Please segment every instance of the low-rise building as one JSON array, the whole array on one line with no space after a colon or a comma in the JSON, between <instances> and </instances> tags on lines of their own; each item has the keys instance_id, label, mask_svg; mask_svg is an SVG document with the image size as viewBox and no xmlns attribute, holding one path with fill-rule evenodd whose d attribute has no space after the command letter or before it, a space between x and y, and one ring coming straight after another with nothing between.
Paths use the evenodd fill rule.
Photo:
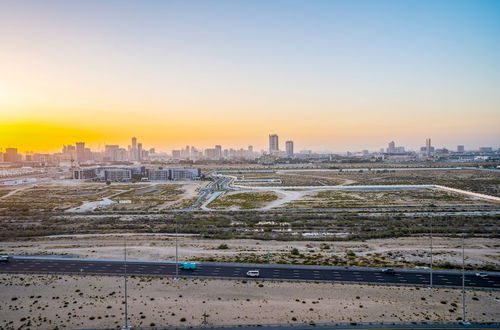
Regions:
<instances>
[{"instance_id":1,"label":"low-rise building","mask_svg":"<svg viewBox=\"0 0 500 330\"><path fill-rule=\"evenodd\" d=\"M190 180L199 179L201 176L201 169L197 168L192 168L194 169L170 169L170 179L173 180L179 180L192 179Z\"/></svg>"},{"instance_id":2,"label":"low-rise building","mask_svg":"<svg viewBox=\"0 0 500 330\"><path fill-rule=\"evenodd\" d=\"M152 169L148 170L148 179L152 181L166 181L170 179L170 173L169 169L159 169L155 170Z\"/></svg>"},{"instance_id":3,"label":"low-rise building","mask_svg":"<svg viewBox=\"0 0 500 330\"><path fill-rule=\"evenodd\" d=\"M132 170L130 169L120 169L116 168L118 169L108 169L104 170L104 179L107 181L128 181L132 179Z\"/></svg>"}]
</instances>

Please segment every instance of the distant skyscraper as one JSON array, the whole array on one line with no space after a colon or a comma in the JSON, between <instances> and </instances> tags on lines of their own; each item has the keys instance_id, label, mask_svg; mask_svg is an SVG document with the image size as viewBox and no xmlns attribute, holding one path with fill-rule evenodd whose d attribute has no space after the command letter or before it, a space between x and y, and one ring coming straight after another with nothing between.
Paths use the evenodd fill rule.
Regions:
<instances>
[{"instance_id":1,"label":"distant skyscraper","mask_svg":"<svg viewBox=\"0 0 500 330\"><path fill-rule=\"evenodd\" d=\"M17 162L19 159L19 155L17 151L17 148L6 148L6 150L4 156L4 161L7 162Z\"/></svg>"},{"instance_id":2,"label":"distant skyscraper","mask_svg":"<svg viewBox=\"0 0 500 330\"><path fill-rule=\"evenodd\" d=\"M272 135L269 135L269 152L270 154L274 154L279 152L279 142L278 135L274 134L270 134Z\"/></svg>"},{"instance_id":3,"label":"distant skyscraper","mask_svg":"<svg viewBox=\"0 0 500 330\"><path fill-rule=\"evenodd\" d=\"M222 157L222 149L221 145L216 145L215 148L215 158L217 159L221 159Z\"/></svg>"},{"instance_id":4,"label":"distant skyscraper","mask_svg":"<svg viewBox=\"0 0 500 330\"><path fill-rule=\"evenodd\" d=\"M112 161L116 161L119 160L119 145L105 145L105 156L106 160Z\"/></svg>"},{"instance_id":5,"label":"distant skyscraper","mask_svg":"<svg viewBox=\"0 0 500 330\"><path fill-rule=\"evenodd\" d=\"M85 143L83 142L77 142L76 145L76 155L77 159L75 160L80 163L85 161Z\"/></svg>"},{"instance_id":6,"label":"distant skyscraper","mask_svg":"<svg viewBox=\"0 0 500 330\"><path fill-rule=\"evenodd\" d=\"M130 160L136 160L137 158L137 139L136 137L132 137L132 143L130 155Z\"/></svg>"},{"instance_id":7,"label":"distant skyscraper","mask_svg":"<svg viewBox=\"0 0 500 330\"><path fill-rule=\"evenodd\" d=\"M426 138L426 153L429 157L431 153L431 140L430 138Z\"/></svg>"},{"instance_id":8,"label":"distant skyscraper","mask_svg":"<svg viewBox=\"0 0 500 330\"><path fill-rule=\"evenodd\" d=\"M137 146L137 160L141 161L142 159L143 150L142 143L138 143Z\"/></svg>"},{"instance_id":9,"label":"distant skyscraper","mask_svg":"<svg viewBox=\"0 0 500 330\"><path fill-rule=\"evenodd\" d=\"M294 145L293 141L289 140L290 141L286 141L285 146L286 144L286 153L288 157L293 157L294 153Z\"/></svg>"},{"instance_id":10,"label":"distant skyscraper","mask_svg":"<svg viewBox=\"0 0 500 330\"><path fill-rule=\"evenodd\" d=\"M392 141L388 143L387 153L395 153L396 151L395 143L396 142Z\"/></svg>"},{"instance_id":11,"label":"distant skyscraper","mask_svg":"<svg viewBox=\"0 0 500 330\"><path fill-rule=\"evenodd\" d=\"M458 145L457 148L457 152L463 153L465 150L464 145Z\"/></svg>"}]
</instances>

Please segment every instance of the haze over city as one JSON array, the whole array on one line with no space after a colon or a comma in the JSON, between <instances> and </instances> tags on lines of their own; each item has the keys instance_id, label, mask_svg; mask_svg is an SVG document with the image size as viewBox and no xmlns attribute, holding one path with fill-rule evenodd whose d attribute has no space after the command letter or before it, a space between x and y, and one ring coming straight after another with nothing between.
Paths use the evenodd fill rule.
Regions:
<instances>
[{"instance_id":1,"label":"haze over city","mask_svg":"<svg viewBox=\"0 0 500 330\"><path fill-rule=\"evenodd\" d=\"M191 1L142 2L126 1L49 1L2 1L0 14L0 44L0 145L26 151L56 151L64 144L85 140L90 147L103 149L105 144L127 144L132 133L157 150L170 150L184 145L241 147L251 144L257 149L266 149L268 132L277 132L286 139L293 138L298 148L324 151L377 150L394 139L416 151L428 135L440 146L452 148L461 143L476 149L481 146L499 147L500 135L500 60L500 3L493 1L416 1L406 2L386 1L368 2L346 1Z\"/></svg>"}]
</instances>

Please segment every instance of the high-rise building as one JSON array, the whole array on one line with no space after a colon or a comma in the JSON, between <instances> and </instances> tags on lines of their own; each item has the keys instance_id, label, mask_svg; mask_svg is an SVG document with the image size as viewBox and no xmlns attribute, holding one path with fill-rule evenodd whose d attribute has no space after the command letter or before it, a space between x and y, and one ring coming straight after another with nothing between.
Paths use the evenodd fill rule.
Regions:
<instances>
[{"instance_id":1,"label":"high-rise building","mask_svg":"<svg viewBox=\"0 0 500 330\"><path fill-rule=\"evenodd\" d=\"M395 143L396 142L392 141L388 143L387 153L395 153L396 151Z\"/></svg>"},{"instance_id":2,"label":"high-rise building","mask_svg":"<svg viewBox=\"0 0 500 330\"><path fill-rule=\"evenodd\" d=\"M289 140L290 141L286 141L285 146L286 144L286 153L288 157L293 157L294 153L294 145L293 141Z\"/></svg>"},{"instance_id":3,"label":"high-rise building","mask_svg":"<svg viewBox=\"0 0 500 330\"><path fill-rule=\"evenodd\" d=\"M7 162L15 162L19 161L19 155L17 149L18 148L6 148L6 150L4 156L4 161Z\"/></svg>"},{"instance_id":4,"label":"high-rise building","mask_svg":"<svg viewBox=\"0 0 500 330\"><path fill-rule=\"evenodd\" d=\"M181 150L172 150L172 158L177 159L181 159Z\"/></svg>"},{"instance_id":5,"label":"high-rise building","mask_svg":"<svg viewBox=\"0 0 500 330\"><path fill-rule=\"evenodd\" d=\"M464 145L458 145L457 148L457 152L462 153L465 151Z\"/></svg>"},{"instance_id":6,"label":"high-rise building","mask_svg":"<svg viewBox=\"0 0 500 330\"><path fill-rule=\"evenodd\" d=\"M132 144L131 149L130 160L137 160L137 139L136 137L132 137Z\"/></svg>"},{"instance_id":7,"label":"high-rise building","mask_svg":"<svg viewBox=\"0 0 500 330\"><path fill-rule=\"evenodd\" d=\"M431 153L431 140L430 138L426 138L426 153L429 157Z\"/></svg>"},{"instance_id":8,"label":"high-rise building","mask_svg":"<svg viewBox=\"0 0 500 330\"><path fill-rule=\"evenodd\" d=\"M142 143L138 143L137 146L137 157L136 159L140 161L142 160L143 150Z\"/></svg>"},{"instance_id":9,"label":"high-rise building","mask_svg":"<svg viewBox=\"0 0 500 330\"><path fill-rule=\"evenodd\" d=\"M105 145L105 156L104 154L105 160L111 161L115 161L119 160L119 145Z\"/></svg>"},{"instance_id":10,"label":"high-rise building","mask_svg":"<svg viewBox=\"0 0 500 330\"><path fill-rule=\"evenodd\" d=\"M278 135L274 134L270 134L269 137L269 153L271 154L275 154L279 152L279 142Z\"/></svg>"},{"instance_id":11,"label":"high-rise building","mask_svg":"<svg viewBox=\"0 0 500 330\"><path fill-rule=\"evenodd\" d=\"M221 145L215 145L215 158L217 159L221 159L222 157L222 149Z\"/></svg>"},{"instance_id":12,"label":"high-rise building","mask_svg":"<svg viewBox=\"0 0 500 330\"><path fill-rule=\"evenodd\" d=\"M81 163L85 161L86 161L85 156L85 143L83 142L77 142L76 145L76 158L77 162Z\"/></svg>"}]
</instances>

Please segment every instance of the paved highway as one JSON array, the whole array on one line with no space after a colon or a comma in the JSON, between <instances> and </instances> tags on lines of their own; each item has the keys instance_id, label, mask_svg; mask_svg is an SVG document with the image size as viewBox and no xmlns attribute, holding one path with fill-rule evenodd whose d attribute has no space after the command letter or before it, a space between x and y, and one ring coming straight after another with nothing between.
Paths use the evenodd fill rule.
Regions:
<instances>
[{"instance_id":1,"label":"paved highway","mask_svg":"<svg viewBox=\"0 0 500 330\"><path fill-rule=\"evenodd\" d=\"M285 326L276 326L264 327L260 326L248 327L245 326L217 328L211 328L211 330L260 330L264 329L269 330L321 330L362 329L417 329L452 330L467 329L471 330L482 329L499 329L500 327L499 323L489 324L471 324L467 325L455 324L399 324L395 325L387 324L368 324L351 325L331 325L325 326L321 325ZM203 329L202 327L197 329Z\"/></svg>"},{"instance_id":2,"label":"paved highway","mask_svg":"<svg viewBox=\"0 0 500 330\"><path fill-rule=\"evenodd\" d=\"M298 280L371 283L382 284L417 285L429 285L429 272L424 270L396 270L394 274L385 273L377 269L372 269L329 267L322 267L266 265L255 266L242 264L206 263L199 263L196 270L179 270L180 276L200 276L226 278L245 278L247 270L260 269L260 279L285 280ZM125 264L121 261L104 261L77 259L31 259L25 258L13 258L8 262L0 263L0 273L45 273L123 275L125 270ZM175 264L167 262L145 262L131 261L126 264L127 274L141 276L170 276L175 275ZM500 289L500 274L490 274L486 277L480 277L472 273L466 273L465 282L466 287ZM433 277L434 286L460 287L462 283L462 277L460 272L453 272L435 271Z\"/></svg>"}]
</instances>

